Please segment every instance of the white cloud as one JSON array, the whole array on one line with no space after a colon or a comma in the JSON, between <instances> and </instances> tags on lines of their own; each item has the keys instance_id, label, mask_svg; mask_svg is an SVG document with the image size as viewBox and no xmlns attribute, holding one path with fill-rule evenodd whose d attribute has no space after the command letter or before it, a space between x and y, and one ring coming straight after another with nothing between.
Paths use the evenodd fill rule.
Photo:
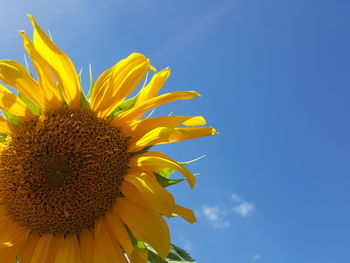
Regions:
<instances>
[{"instance_id":1,"label":"white cloud","mask_svg":"<svg viewBox=\"0 0 350 263\"><path fill-rule=\"evenodd\" d=\"M261 255L259 254L254 254L251 258L251 262L255 262L261 259Z\"/></svg>"},{"instance_id":2,"label":"white cloud","mask_svg":"<svg viewBox=\"0 0 350 263\"><path fill-rule=\"evenodd\" d=\"M220 220L220 217L224 215L224 214L220 207L216 206L214 207L210 207L206 205L203 205L202 210L204 214L207 218L208 220L212 221L216 221Z\"/></svg>"},{"instance_id":3,"label":"white cloud","mask_svg":"<svg viewBox=\"0 0 350 263\"><path fill-rule=\"evenodd\" d=\"M242 216L243 217L247 217L254 209L254 205L250 203L246 202L243 202L233 208L234 212L235 212Z\"/></svg>"},{"instance_id":4,"label":"white cloud","mask_svg":"<svg viewBox=\"0 0 350 263\"><path fill-rule=\"evenodd\" d=\"M207 220L210 221L213 227L218 229L222 229L230 227L231 223L223 218L227 215L226 214L225 212L221 207L217 206L213 206L213 207L207 205L203 205L202 207L202 211Z\"/></svg>"}]
</instances>

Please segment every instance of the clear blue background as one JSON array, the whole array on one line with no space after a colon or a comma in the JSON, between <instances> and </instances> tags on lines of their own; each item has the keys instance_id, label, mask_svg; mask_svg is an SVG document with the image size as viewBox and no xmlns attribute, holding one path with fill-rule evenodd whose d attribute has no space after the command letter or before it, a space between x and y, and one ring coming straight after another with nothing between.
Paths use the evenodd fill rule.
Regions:
<instances>
[{"instance_id":1,"label":"clear blue background","mask_svg":"<svg viewBox=\"0 0 350 263\"><path fill-rule=\"evenodd\" d=\"M159 70L170 65L172 74L163 91L196 90L204 96L194 100L173 103L157 110L156 114L202 115L220 132L219 136L158 147L178 160L186 161L206 153L207 157L188 167L199 173L196 188L191 191L186 184L172 187L171 191L177 196L178 202L196 210L199 223L191 226L178 217L170 220L173 242L188 249L199 263L221 262L226 263L264 262L269 263L326 263L349 262L350 230L349 190L350 182L350 104L350 2L339 0L318 1L308 0L226 0L179 0L175 1L145 0L116 0L91 1L75 0L49 1L0 0L0 58L23 61L24 50L17 30L22 29L31 32L30 24L24 14L32 13L45 30L50 30L56 43L72 58L78 70L83 67L84 85L88 83L88 64L92 63L95 78L105 69L134 51L144 53ZM244 204L252 207L245 212L240 209Z\"/></svg>"}]
</instances>

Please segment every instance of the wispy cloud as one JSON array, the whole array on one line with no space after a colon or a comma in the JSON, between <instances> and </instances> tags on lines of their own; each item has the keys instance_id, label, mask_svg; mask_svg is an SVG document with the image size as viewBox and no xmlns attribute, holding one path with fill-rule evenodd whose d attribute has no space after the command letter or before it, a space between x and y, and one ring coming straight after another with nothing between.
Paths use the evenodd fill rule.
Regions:
<instances>
[{"instance_id":1,"label":"wispy cloud","mask_svg":"<svg viewBox=\"0 0 350 263\"><path fill-rule=\"evenodd\" d=\"M256 262L261 259L261 255L259 254L254 254L251 258L251 262Z\"/></svg>"},{"instance_id":2,"label":"wispy cloud","mask_svg":"<svg viewBox=\"0 0 350 263\"><path fill-rule=\"evenodd\" d=\"M245 217L246 217L251 214L251 213L254 209L254 205L250 203L246 202L242 202L242 203L238 205L233 208L234 212L238 213L240 216Z\"/></svg>"},{"instance_id":3,"label":"wispy cloud","mask_svg":"<svg viewBox=\"0 0 350 263\"><path fill-rule=\"evenodd\" d=\"M248 216L253 212L255 208L254 204L248 202L243 200L243 199L236 194L232 194L231 197L232 200L236 203L238 203L233 207L233 211L243 217L247 217Z\"/></svg>"},{"instance_id":4,"label":"wispy cloud","mask_svg":"<svg viewBox=\"0 0 350 263\"><path fill-rule=\"evenodd\" d=\"M255 209L255 205L252 203L246 201L238 195L233 192L230 196L231 202L228 204L215 205L211 206L207 204L203 204L200 211L196 211L198 215L206 218L206 219L214 228L219 229L225 229L231 227L231 221L230 217L231 217L233 213L237 214L244 218L249 216Z\"/></svg>"},{"instance_id":5,"label":"wispy cloud","mask_svg":"<svg viewBox=\"0 0 350 263\"><path fill-rule=\"evenodd\" d=\"M202 212L206 218L211 224L214 228L221 229L227 228L231 225L229 221L225 219L226 213L223 208L222 208L218 206L213 206L203 205L202 208Z\"/></svg>"}]
</instances>

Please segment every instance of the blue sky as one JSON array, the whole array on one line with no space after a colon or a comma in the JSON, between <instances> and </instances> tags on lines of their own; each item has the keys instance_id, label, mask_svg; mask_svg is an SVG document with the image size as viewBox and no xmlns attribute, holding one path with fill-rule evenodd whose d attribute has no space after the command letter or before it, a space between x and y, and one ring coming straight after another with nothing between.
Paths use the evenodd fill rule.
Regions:
<instances>
[{"instance_id":1,"label":"blue sky","mask_svg":"<svg viewBox=\"0 0 350 263\"><path fill-rule=\"evenodd\" d=\"M50 30L56 43L71 57L78 69L83 68L84 84L88 79L88 64L92 63L95 78L105 69L134 51L144 53L159 70L170 65L172 74L163 91L196 90L204 96L191 101L182 101L157 109L156 114L202 115L220 132L219 136L158 147L181 162L206 154L205 158L189 167L199 174L196 188L192 191L184 184L171 188L179 203L196 210L199 223L191 225L178 219L170 219L173 242L187 249L201 263L223 262L251 263L304 263L315 262L322 263L349 262L350 226L349 192L350 180L350 77L350 2L338 0L319 1L305 0L232 0L170 1L148 0L105 0L99 1L65 0L53 2L43 0L19 1L0 1L0 58L22 60L24 52L17 30L22 29L31 32L30 24L25 15L31 12L45 30Z\"/></svg>"}]
</instances>

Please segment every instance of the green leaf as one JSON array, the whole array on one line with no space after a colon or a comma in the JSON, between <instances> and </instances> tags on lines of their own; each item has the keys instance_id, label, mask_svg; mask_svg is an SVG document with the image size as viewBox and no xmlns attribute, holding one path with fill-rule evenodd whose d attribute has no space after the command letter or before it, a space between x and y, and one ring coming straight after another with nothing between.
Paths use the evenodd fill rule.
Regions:
<instances>
[{"instance_id":1,"label":"green leaf","mask_svg":"<svg viewBox=\"0 0 350 263\"><path fill-rule=\"evenodd\" d=\"M169 254L165 259L161 258L151 247L147 246L149 258L148 258L151 263L194 263L195 261L186 251L180 248L173 244L171 244L171 246Z\"/></svg>"},{"instance_id":2,"label":"green leaf","mask_svg":"<svg viewBox=\"0 0 350 263\"><path fill-rule=\"evenodd\" d=\"M170 179L166 178L161 175L157 173L154 173L159 184L163 187L167 187L181 182L185 180L186 179Z\"/></svg>"},{"instance_id":3,"label":"green leaf","mask_svg":"<svg viewBox=\"0 0 350 263\"><path fill-rule=\"evenodd\" d=\"M2 111L7 121L11 123L12 125L17 126L24 122L23 121L13 114L3 109L2 110Z\"/></svg>"},{"instance_id":4,"label":"green leaf","mask_svg":"<svg viewBox=\"0 0 350 263\"><path fill-rule=\"evenodd\" d=\"M123 102L110 114L109 119L112 119L117 116L117 115L130 109L135 105L137 98L137 96L134 97L129 99Z\"/></svg>"},{"instance_id":5,"label":"green leaf","mask_svg":"<svg viewBox=\"0 0 350 263\"><path fill-rule=\"evenodd\" d=\"M154 263L168 263L168 261L167 261L164 259L163 259L154 252L148 249L148 258L149 262Z\"/></svg>"},{"instance_id":6,"label":"green leaf","mask_svg":"<svg viewBox=\"0 0 350 263\"><path fill-rule=\"evenodd\" d=\"M26 105L31 111L34 115L39 116L41 112L41 110L39 106L38 106L30 99L24 94L22 92L18 92L18 96Z\"/></svg>"},{"instance_id":7,"label":"green leaf","mask_svg":"<svg viewBox=\"0 0 350 263\"><path fill-rule=\"evenodd\" d=\"M168 258L172 257L173 258L180 258L181 260L174 261L177 262L195 262L195 260L183 249L173 244L171 244L171 247L170 252ZM171 262L173 261L168 261Z\"/></svg>"}]
</instances>

